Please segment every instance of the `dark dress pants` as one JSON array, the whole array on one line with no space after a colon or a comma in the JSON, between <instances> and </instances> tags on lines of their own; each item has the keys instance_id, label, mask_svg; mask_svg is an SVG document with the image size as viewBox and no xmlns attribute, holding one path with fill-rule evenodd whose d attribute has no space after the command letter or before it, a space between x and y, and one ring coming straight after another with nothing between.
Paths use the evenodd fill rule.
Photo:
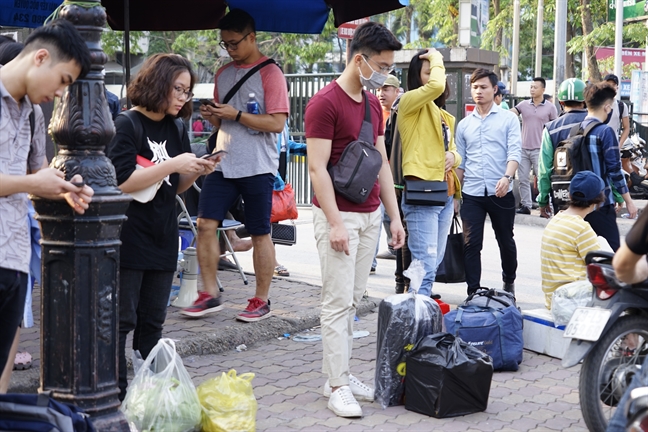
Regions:
<instances>
[{"instance_id":1,"label":"dark dress pants","mask_svg":"<svg viewBox=\"0 0 648 432\"><path fill-rule=\"evenodd\" d=\"M119 310L119 374L120 402L125 398L127 385L127 375L125 351L127 335L133 330L133 350L139 350L144 360L161 337L169 299L174 272L153 270L137 270L120 267Z\"/></svg>"},{"instance_id":2,"label":"dark dress pants","mask_svg":"<svg viewBox=\"0 0 648 432\"><path fill-rule=\"evenodd\" d=\"M515 214L515 199L511 191L501 199L494 196L472 196L464 193L461 209L464 237L464 252L467 289L469 294L480 288L481 272L481 252L483 245L484 228L486 215L490 217L491 223L499 246L502 271L502 278L504 283L514 283L516 277L517 263L517 251L515 242L513 238L513 233Z\"/></svg>"}]
</instances>

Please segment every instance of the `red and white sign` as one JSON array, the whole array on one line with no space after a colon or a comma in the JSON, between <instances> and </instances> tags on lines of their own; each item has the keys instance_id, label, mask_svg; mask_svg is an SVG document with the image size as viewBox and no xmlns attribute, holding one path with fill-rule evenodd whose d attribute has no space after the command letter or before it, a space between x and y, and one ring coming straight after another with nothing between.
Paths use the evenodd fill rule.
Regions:
<instances>
[{"instance_id":1,"label":"red and white sign","mask_svg":"<svg viewBox=\"0 0 648 432\"><path fill-rule=\"evenodd\" d=\"M360 25L369 21L369 17L360 19L341 24L338 28L338 37L342 39L352 39L356 28Z\"/></svg>"},{"instance_id":2,"label":"red and white sign","mask_svg":"<svg viewBox=\"0 0 648 432\"><path fill-rule=\"evenodd\" d=\"M645 49L623 48L622 51L622 62L624 66L627 66L634 63L638 65L639 69L643 69L643 64L645 61ZM609 57L614 57L614 48L610 47L596 47L596 60L603 60Z\"/></svg>"},{"instance_id":3,"label":"red and white sign","mask_svg":"<svg viewBox=\"0 0 648 432\"><path fill-rule=\"evenodd\" d=\"M468 103L466 104L465 105L465 110L464 117L468 117L475 109L476 108L476 104L472 104Z\"/></svg>"}]
</instances>

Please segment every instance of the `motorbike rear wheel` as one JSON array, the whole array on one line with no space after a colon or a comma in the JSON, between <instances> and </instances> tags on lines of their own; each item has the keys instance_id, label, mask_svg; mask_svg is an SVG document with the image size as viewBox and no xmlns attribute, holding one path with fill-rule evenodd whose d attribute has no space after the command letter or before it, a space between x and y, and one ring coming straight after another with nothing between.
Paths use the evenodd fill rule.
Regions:
<instances>
[{"instance_id":1,"label":"motorbike rear wheel","mask_svg":"<svg viewBox=\"0 0 648 432\"><path fill-rule=\"evenodd\" d=\"M593 432L605 432L609 421L616 410L616 406L630 383L633 377L640 369L648 349L648 317L633 315L620 318L599 340L593 349L584 359L579 379L579 394L580 404L584 420L589 430ZM634 334L638 336L628 336Z\"/></svg>"}]
</instances>

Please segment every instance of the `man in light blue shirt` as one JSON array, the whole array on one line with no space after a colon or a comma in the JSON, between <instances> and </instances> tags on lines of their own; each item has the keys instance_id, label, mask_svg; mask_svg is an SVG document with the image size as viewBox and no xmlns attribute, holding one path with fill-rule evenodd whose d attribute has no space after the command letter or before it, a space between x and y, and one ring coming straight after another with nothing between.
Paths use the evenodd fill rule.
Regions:
<instances>
[{"instance_id":1,"label":"man in light blue shirt","mask_svg":"<svg viewBox=\"0 0 648 432\"><path fill-rule=\"evenodd\" d=\"M461 210L465 241L464 256L466 264L466 278L468 294L472 293L480 287L481 271L481 253L485 218L488 213L500 248L503 282L503 289L513 294L517 267L517 250L513 235L515 212L515 200L511 190L513 176L518 167L521 155L521 136L519 122L515 114L502 109L494 103L494 97L497 87L497 76L491 71L481 68L474 71L471 77L471 94L476 106L474 111L459 122L456 131L456 145L462 161L456 172L463 185L462 190L463 202Z\"/></svg>"}]
</instances>

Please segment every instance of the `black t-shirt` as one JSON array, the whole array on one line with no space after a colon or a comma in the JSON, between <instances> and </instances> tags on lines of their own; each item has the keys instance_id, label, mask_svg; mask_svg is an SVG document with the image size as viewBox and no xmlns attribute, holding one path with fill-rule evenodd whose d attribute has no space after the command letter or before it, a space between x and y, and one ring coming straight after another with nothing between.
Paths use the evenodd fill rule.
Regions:
<instances>
[{"instance_id":1,"label":"black t-shirt","mask_svg":"<svg viewBox=\"0 0 648 432\"><path fill-rule=\"evenodd\" d=\"M648 209L645 209L626 236L625 240L628 247L632 252L638 255L643 255L648 254Z\"/></svg>"},{"instance_id":2,"label":"black t-shirt","mask_svg":"<svg viewBox=\"0 0 648 432\"><path fill-rule=\"evenodd\" d=\"M126 213L128 220L124 222L121 234L121 242L120 265L125 268L149 270L175 271L177 267L178 245L178 226L176 212L176 196L180 175L174 172L164 181L151 202L143 203L132 200ZM119 115L115 122L116 135L108 147L107 153L115 168L118 185L124 183L135 170L137 154L158 164L185 152L191 152L188 135L183 133L181 142L179 129L172 116L166 116L162 121L154 121L141 114L137 113L143 127L141 142L136 142L136 135L131 120L124 115Z\"/></svg>"}]
</instances>

